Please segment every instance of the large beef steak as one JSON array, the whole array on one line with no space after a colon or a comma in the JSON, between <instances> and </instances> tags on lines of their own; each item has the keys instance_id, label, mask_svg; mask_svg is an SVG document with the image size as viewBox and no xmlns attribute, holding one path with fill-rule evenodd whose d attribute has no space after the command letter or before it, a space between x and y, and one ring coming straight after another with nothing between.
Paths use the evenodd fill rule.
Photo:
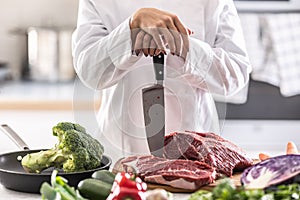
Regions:
<instances>
[{"instance_id":1,"label":"large beef steak","mask_svg":"<svg viewBox=\"0 0 300 200\"><path fill-rule=\"evenodd\" d=\"M140 177L147 182L168 185L177 188L193 190L197 189L204 185L212 183L216 178L216 173L215 169L206 164L197 161L185 160L182 159L178 160L173 160L162 158L155 157L150 155L144 156L132 156L122 159L120 163L122 167L121 171L131 172L136 174Z\"/></svg>"},{"instance_id":2,"label":"large beef steak","mask_svg":"<svg viewBox=\"0 0 300 200\"><path fill-rule=\"evenodd\" d=\"M242 170L252 165L253 163L252 159L248 158L245 152L241 148L229 141L213 133L205 133L191 132L185 131L187 132L175 132L165 136L164 153L165 157L169 159L184 159L197 161L206 163L212 167L215 168L219 175L223 174L230 177L233 173L233 170Z\"/></svg>"}]
</instances>

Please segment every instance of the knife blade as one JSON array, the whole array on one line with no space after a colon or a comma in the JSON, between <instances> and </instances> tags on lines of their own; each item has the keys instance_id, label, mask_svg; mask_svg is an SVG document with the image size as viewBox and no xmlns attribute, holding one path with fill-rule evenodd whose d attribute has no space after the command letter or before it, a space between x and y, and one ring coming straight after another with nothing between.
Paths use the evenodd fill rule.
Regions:
<instances>
[{"instance_id":1,"label":"knife blade","mask_svg":"<svg viewBox=\"0 0 300 200\"><path fill-rule=\"evenodd\" d=\"M164 92L164 88L163 84L164 76L164 54L162 53L156 56L153 56L153 63L156 80L156 84L146 88L142 88L142 93L143 107L145 128L148 144L151 154L159 157L163 157L163 153L165 130L165 115Z\"/></svg>"}]
</instances>

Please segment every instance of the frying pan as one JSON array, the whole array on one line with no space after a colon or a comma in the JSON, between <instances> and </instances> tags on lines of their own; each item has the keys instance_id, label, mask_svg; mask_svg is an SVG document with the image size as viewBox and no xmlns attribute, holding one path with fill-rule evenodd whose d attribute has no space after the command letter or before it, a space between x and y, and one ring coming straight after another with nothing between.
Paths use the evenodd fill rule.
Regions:
<instances>
[{"instance_id":1,"label":"frying pan","mask_svg":"<svg viewBox=\"0 0 300 200\"><path fill-rule=\"evenodd\" d=\"M17 151L0 154L0 183L5 187L9 189L22 192L33 193L39 193L40 188L42 183L46 182L50 183L51 176L53 168L45 170L41 174L30 173L26 172L23 168L18 158L22 157L29 153L37 152L45 149L30 150L24 141L19 137L17 133L12 130L8 125L4 124L0 126L0 130L9 136L19 147L23 149L22 151ZM112 162L111 158L103 154L103 156L100 167L92 170L86 170L88 171L70 173L58 172L58 175L62 176L67 179L70 186L77 187L78 183L83 179L90 178L95 171L102 169L109 169Z\"/></svg>"}]
</instances>

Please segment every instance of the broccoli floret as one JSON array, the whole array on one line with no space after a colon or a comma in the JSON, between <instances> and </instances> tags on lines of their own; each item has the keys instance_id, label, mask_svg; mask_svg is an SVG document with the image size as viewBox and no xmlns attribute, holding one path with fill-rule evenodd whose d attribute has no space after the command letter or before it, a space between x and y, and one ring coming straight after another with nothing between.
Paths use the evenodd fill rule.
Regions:
<instances>
[{"instance_id":1,"label":"broccoli floret","mask_svg":"<svg viewBox=\"0 0 300 200\"><path fill-rule=\"evenodd\" d=\"M29 154L23 157L21 163L25 170L31 173L39 173L47 168L52 167L62 169L66 172L76 172L94 169L100 166L103 153L104 149L100 142L87 133L84 127L70 122L61 122L52 128L53 133L58 139L58 143L51 149Z\"/></svg>"}]
</instances>

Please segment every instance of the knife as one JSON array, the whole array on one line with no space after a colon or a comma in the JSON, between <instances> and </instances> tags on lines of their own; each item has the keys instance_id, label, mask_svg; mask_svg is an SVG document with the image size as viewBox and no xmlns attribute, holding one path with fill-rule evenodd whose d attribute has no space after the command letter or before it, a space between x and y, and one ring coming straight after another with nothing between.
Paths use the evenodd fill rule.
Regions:
<instances>
[{"instance_id":1,"label":"knife","mask_svg":"<svg viewBox=\"0 0 300 200\"><path fill-rule=\"evenodd\" d=\"M154 70L157 83L147 88L142 88L142 93L143 107L145 128L148 144L151 154L158 157L163 157L163 153L165 130L165 115L164 92L164 88L163 84L164 76L164 54L160 53L159 55L153 56L153 60Z\"/></svg>"}]
</instances>

